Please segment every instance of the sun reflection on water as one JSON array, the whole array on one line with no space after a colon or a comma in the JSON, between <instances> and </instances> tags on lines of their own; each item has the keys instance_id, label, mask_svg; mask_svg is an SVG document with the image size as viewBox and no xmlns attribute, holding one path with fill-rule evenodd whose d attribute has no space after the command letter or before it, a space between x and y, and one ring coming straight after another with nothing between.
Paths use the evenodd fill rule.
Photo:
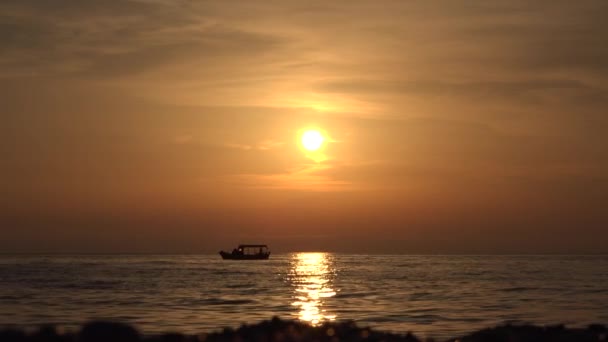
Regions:
<instances>
[{"instance_id":1,"label":"sun reflection on water","mask_svg":"<svg viewBox=\"0 0 608 342\"><path fill-rule=\"evenodd\" d=\"M332 279L334 275L334 271L331 265L330 258L327 253L299 253L292 256L290 275L291 282L294 287L294 292L292 305L300 309L297 315L300 320L308 322L314 326L324 321L332 321L336 319L336 314L328 313L325 308L327 299L336 295L336 291L332 287Z\"/></svg>"}]
</instances>

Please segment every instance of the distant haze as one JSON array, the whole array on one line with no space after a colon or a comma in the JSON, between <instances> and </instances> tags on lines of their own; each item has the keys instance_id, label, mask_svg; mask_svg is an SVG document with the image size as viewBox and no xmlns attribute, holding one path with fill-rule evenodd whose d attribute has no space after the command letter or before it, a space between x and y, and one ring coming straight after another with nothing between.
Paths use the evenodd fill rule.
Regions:
<instances>
[{"instance_id":1,"label":"distant haze","mask_svg":"<svg viewBox=\"0 0 608 342\"><path fill-rule=\"evenodd\" d=\"M395 253L605 253L608 236L608 1L307 1L141 1L3 0L0 4L0 253L145 252L175 253L214 252L243 243L268 243L273 251L318 251ZM320 129L326 144L315 156L302 150L298 136L307 128Z\"/></svg>"}]
</instances>

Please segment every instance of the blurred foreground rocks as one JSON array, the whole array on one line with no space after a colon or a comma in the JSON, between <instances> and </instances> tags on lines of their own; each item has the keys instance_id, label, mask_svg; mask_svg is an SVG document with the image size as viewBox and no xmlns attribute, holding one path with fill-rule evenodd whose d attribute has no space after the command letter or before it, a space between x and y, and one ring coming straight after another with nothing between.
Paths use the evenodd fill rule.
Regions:
<instances>
[{"instance_id":1,"label":"blurred foreground rocks","mask_svg":"<svg viewBox=\"0 0 608 342\"><path fill-rule=\"evenodd\" d=\"M435 341L431 339L421 339L411 334L401 334L387 333L359 327L352 321L325 324L315 327L299 322L275 318L253 325L244 325L237 329L226 328L222 331L198 335L188 335L173 333L151 336L144 336L131 326L126 324L109 322L92 322L84 325L78 333L59 332L53 327L43 327L31 334L16 330L8 329L0 330L0 342L217 342L305 342L310 341L325 342L354 341L401 341L414 342ZM445 340L451 342L466 342L489 341L511 342L576 341L601 341L608 342L608 329L602 325L592 325L586 328L567 328L562 325L544 327L528 325L505 325L474 332L468 335Z\"/></svg>"}]
</instances>

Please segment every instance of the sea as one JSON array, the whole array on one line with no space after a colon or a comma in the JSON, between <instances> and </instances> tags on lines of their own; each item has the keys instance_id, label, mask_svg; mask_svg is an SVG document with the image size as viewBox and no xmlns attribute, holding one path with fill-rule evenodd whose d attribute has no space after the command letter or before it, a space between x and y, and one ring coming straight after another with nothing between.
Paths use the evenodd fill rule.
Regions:
<instances>
[{"instance_id":1,"label":"sea","mask_svg":"<svg viewBox=\"0 0 608 342\"><path fill-rule=\"evenodd\" d=\"M103 319L134 324L144 335L171 332L199 334L266 320L274 316L303 321L315 326L330 321L353 320L360 326L401 333L410 331L421 337L455 337L479 329L505 323L564 324L569 327L585 326L592 323L608 324L608 256L514 255L505 256L489 255L371 255L320 253L272 254L269 261L224 261L217 255L0 255L0 327L11 327L29 330L51 323L63 330L76 330L84 322Z\"/></svg>"}]
</instances>

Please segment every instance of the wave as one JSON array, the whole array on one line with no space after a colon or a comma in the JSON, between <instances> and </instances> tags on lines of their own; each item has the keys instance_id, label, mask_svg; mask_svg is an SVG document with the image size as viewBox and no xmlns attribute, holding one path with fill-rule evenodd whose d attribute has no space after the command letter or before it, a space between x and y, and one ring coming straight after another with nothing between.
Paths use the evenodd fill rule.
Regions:
<instances>
[{"instance_id":1,"label":"wave","mask_svg":"<svg viewBox=\"0 0 608 342\"><path fill-rule=\"evenodd\" d=\"M371 292L358 292L346 293L342 292L338 293L333 297L337 299L360 298L364 298L366 297L379 295L379 292L373 291Z\"/></svg>"},{"instance_id":2,"label":"wave","mask_svg":"<svg viewBox=\"0 0 608 342\"><path fill-rule=\"evenodd\" d=\"M113 289L124 283L122 281L100 280L95 280L93 281L89 281L81 283L64 283L66 284L56 286L56 287L66 289L100 290L109 289Z\"/></svg>"},{"instance_id":3,"label":"wave","mask_svg":"<svg viewBox=\"0 0 608 342\"><path fill-rule=\"evenodd\" d=\"M198 302L201 304L208 305L238 305L253 304L257 302L255 300L245 299L233 299L213 298L207 298L209 299L204 299Z\"/></svg>"},{"instance_id":4,"label":"wave","mask_svg":"<svg viewBox=\"0 0 608 342\"><path fill-rule=\"evenodd\" d=\"M537 288L529 287L507 287L509 288L504 288L500 289L500 291L505 292L523 292L528 291L537 290Z\"/></svg>"}]
</instances>

